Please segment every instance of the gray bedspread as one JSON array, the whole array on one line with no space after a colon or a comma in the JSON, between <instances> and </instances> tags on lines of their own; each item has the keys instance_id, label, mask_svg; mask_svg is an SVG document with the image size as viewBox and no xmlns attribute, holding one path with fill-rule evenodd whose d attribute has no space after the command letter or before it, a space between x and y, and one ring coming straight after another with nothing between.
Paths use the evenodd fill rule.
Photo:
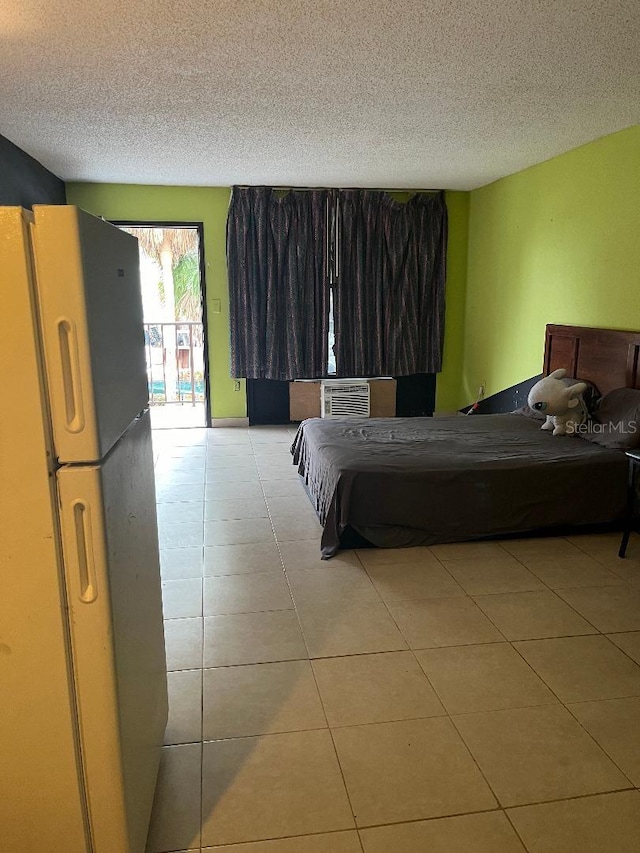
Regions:
<instances>
[{"instance_id":1,"label":"gray bedspread","mask_svg":"<svg viewBox=\"0 0 640 853\"><path fill-rule=\"evenodd\" d=\"M341 535L348 525L373 544L382 547L425 545L522 532L557 526L597 524L620 519L625 511L627 462L623 452L607 450L578 437L556 436L540 431L540 422L514 414L443 418L311 419L301 423L292 447L293 458L307 486L324 528L321 543L323 558L332 557L339 548Z\"/></svg>"}]
</instances>

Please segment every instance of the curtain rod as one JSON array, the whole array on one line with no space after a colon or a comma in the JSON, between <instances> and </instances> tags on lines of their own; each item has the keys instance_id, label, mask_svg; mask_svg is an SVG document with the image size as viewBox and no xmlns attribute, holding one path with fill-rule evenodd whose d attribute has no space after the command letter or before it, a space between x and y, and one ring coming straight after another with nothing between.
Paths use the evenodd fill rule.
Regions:
<instances>
[{"instance_id":1,"label":"curtain rod","mask_svg":"<svg viewBox=\"0 0 640 853\"><path fill-rule=\"evenodd\" d=\"M327 187L319 186L315 187L279 186L274 186L266 187L266 185L246 185L234 184L234 186L240 189L246 189L260 187L265 187L277 191L303 191L326 190L368 190L385 192L412 193L437 193L442 191L442 189L424 188L392 188L370 187Z\"/></svg>"}]
</instances>

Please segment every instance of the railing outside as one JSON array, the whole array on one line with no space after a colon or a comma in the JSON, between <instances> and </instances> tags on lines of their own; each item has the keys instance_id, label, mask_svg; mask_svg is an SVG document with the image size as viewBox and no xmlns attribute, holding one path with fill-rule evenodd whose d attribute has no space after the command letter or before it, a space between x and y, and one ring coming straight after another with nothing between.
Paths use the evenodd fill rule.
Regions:
<instances>
[{"instance_id":1,"label":"railing outside","mask_svg":"<svg viewBox=\"0 0 640 853\"><path fill-rule=\"evenodd\" d=\"M193 322L178 322L170 323L144 323L144 333L150 405L180 404L189 403L195 405L205 400L203 323Z\"/></svg>"}]
</instances>

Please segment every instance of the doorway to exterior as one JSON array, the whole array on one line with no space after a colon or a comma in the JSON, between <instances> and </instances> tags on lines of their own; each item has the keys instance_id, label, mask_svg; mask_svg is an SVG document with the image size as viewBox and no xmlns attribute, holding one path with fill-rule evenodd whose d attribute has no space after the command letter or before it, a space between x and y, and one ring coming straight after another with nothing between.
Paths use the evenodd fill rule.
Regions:
<instances>
[{"instance_id":1,"label":"doorway to exterior","mask_svg":"<svg viewBox=\"0 0 640 853\"><path fill-rule=\"evenodd\" d=\"M136 237L139 241L140 259L140 277L143 306L145 347L152 428L170 428L211 426L203 241L203 223L159 223L119 221L114 224Z\"/></svg>"}]
</instances>

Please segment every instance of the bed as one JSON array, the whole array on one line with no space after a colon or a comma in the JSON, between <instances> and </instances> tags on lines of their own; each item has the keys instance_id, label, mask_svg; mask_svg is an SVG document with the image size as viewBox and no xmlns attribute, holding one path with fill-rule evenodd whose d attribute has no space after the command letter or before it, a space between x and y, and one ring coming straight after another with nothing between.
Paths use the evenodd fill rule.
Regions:
<instances>
[{"instance_id":1,"label":"bed","mask_svg":"<svg viewBox=\"0 0 640 853\"><path fill-rule=\"evenodd\" d=\"M353 531L376 547L396 547L433 544L552 529L604 524L621 520L625 512L627 460L621 450L611 450L577 437L554 437L540 430L540 421L515 414L443 418L311 419L301 423L292 447L293 456L323 526L321 548L324 559L336 554L346 533ZM640 333L579 327L551 325L547 326L543 374L565 366L570 374L593 383L603 395L616 388L639 388Z\"/></svg>"}]
</instances>

